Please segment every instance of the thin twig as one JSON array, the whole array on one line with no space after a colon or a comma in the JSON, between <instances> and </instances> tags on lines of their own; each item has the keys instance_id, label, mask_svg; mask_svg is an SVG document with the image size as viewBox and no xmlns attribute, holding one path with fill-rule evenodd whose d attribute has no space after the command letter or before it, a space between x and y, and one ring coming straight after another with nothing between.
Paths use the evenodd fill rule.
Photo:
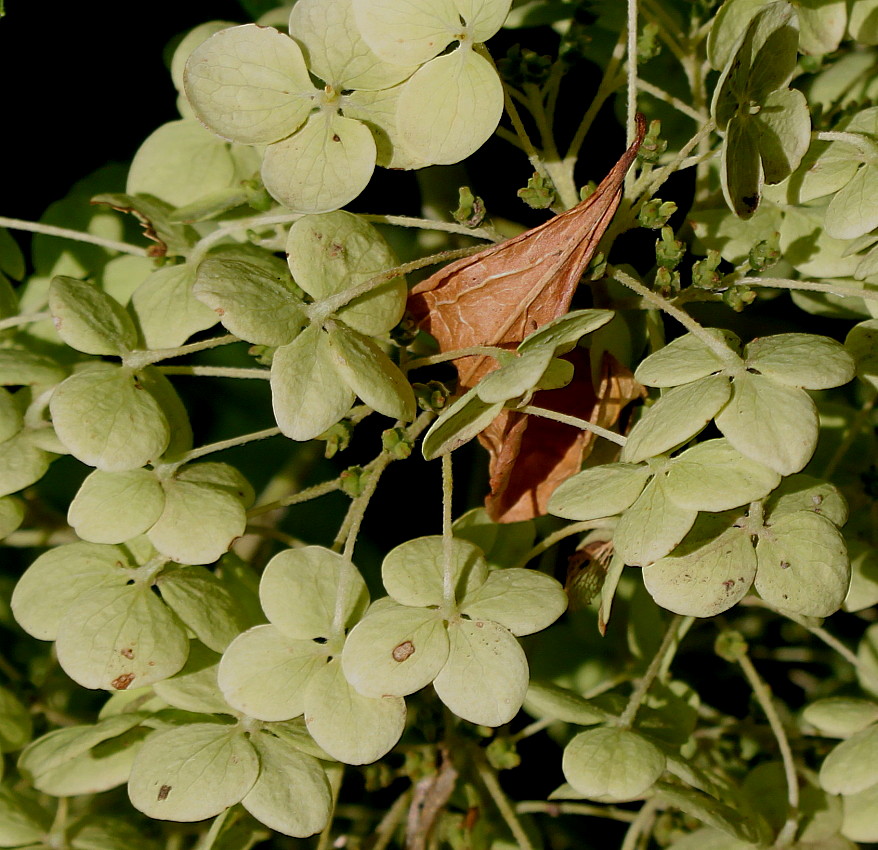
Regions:
<instances>
[{"instance_id":1,"label":"thin twig","mask_svg":"<svg viewBox=\"0 0 878 850\"><path fill-rule=\"evenodd\" d=\"M110 250L133 255L147 257L149 256L148 249L143 247L104 238L87 232L79 231L38 222L32 222L15 218L11 218L0 216L0 227L62 238L83 243L93 244Z\"/></svg>"}]
</instances>

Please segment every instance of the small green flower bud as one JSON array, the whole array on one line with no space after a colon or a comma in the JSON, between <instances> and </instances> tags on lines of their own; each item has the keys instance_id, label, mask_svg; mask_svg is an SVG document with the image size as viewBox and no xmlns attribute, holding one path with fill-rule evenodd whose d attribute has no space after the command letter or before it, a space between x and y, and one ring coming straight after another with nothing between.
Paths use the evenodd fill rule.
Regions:
<instances>
[{"instance_id":1,"label":"small green flower bud","mask_svg":"<svg viewBox=\"0 0 878 850\"><path fill-rule=\"evenodd\" d=\"M664 225L661 232L661 239L656 241L656 261L659 266L670 270L674 269L682 259L685 254L685 247L683 243L675 239L672 228Z\"/></svg>"},{"instance_id":2,"label":"small green flower bud","mask_svg":"<svg viewBox=\"0 0 878 850\"><path fill-rule=\"evenodd\" d=\"M354 429L353 423L348 420L342 420L332 426L321 434L317 439L324 440L326 444L324 451L324 455L327 459L333 457L339 452L344 451L349 445Z\"/></svg>"},{"instance_id":3,"label":"small green flower bud","mask_svg":"<svg viewBox=\"0 0 878 850\"><path fill-rule=\"evenodd\" d=\"M555 200L556 196L555 190L550 180L535 172L528 182L527 187L518 190L517 195L529 206L535 209L545 209L551 207Z\"/></svg>"},{"instance_id":4,"label":"small green flower bud","mask_svg":"<svg viewBox=\"0 0 878 850\"><path fill-rule=\"evenodd\" d=\"M362 494L369 473L360 466L352 466L340 473L341 490L353 499Z\"/></svg>"},{"instance_id":5,"label":"small green flower bud","mask_svg":"<svg viewBox=\"0 0 878 850\"><path fill-rule=\"evenodd\" d=\"M692 284L697 287L712 290L720 288L723 276L717 270L722 258L718 251L709 248L707 257L694 263L692 269Z\"/></svg>"},{"instance_id":6,"label":"small green flower bud","mask_svg":"<svg viewBox=\"0 0 878 850\"><path fill-rule=\"evenodd\" d=\"M484 202L482 198L478 196L474 196L468 186L463 186L459 188L459 205L457 209L452 212L453 219L459 223L468 227L474 228L479 226L483 220L486 212Z\"/></svg>"},{"instance_id":7,"label":"small green flower bud","mask_svg":"<svg viewBox=\"0 0 878 850\"><path fill-rule=\"evenodd\" d=\"M638 214L638 221L641 226L651 229L657 229L666 225L669 219L677 211L677 205L673 202L664 202L657 198L654 198L642 206Z\"/></svg>"},{"instance_id":8,"label":"small green flower bud","mask_svg":"<svg viewBox=\"0 0 878 850\"><path fill-rule=\"evenodd\" d=\"M386 430L382 433L382 444L384 451L392 454L395 459L404 459L410 456L413 447L405 429L397 427Z\"/></svg>"},{"instance_id":9,"label":"small green flower bud","mask_svg":"<svg viewBox=\"0 0 878 850\"><path fill-rule=\"evenodd\" d=\"M756 243L749 251L748 261L751 269L756 272L762 272L776 265L781 256L781 252L779 240L779 232L774 232L769 238Z\"/></svg>"},{"instance_id":10,"label":"small green flower bud","mask_svg":"<svg viewBox=\"0 0 878 850\"><path fill-rule=\"evenodd\" d=\"M438 381L433 380L427 383L415 383L412 385L419 408L425 411L440 413L447 405L451 395L450 391L445 385Z\"/></svg>"}]
</instances>

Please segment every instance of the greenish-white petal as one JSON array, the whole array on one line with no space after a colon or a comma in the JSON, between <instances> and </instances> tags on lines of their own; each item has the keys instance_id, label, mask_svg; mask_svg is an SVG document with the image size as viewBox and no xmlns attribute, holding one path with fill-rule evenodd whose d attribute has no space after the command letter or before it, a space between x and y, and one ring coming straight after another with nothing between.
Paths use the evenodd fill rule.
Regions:
<instances>
[{"instance_id":1,"label":"greenish-white petal","mask_svg":"<svg viewBox=\"0 0 878 850\"><path fill-rule=\"evenodd\" d=\"M548 505L549 512L555 516L580 521L615 515L630 507L640 494L653 472L647 464L614 463L583 470L562 482L551 495Z\"/></svg>"},{"instance_id":2,"label":"greenish-white petal","mask_svg":"<svg viewBox=\"0 0 878 850\"><path fill-rule=\"evenodd\" d=\"M461 619L448 625L448 634L450 647L447 661L433 683L438 696L454 714L472 723L494 727L507 723L517 714L523 703L527 691L529 671L526 657L518 642L505 627L489 620Z\"/></svg>"},{"instance_id":3,"label":"greenish-white petal","mask_svg":"<svg viewBox=\"0 0 878 850\"><path fill-rule=\"evenodd\" d=\"M249 24L223 30L213 35L193 51L186 63L184 81L186 95L199 120L216 133L228 140L251 144L266 144L285 138L300 127L313 107L317 92L312 83L299 46L288 36L272 28Z\"/></svg>"},{"instance_id":4,"label":"greenish-white petal","mask_svg":"<svg viewBox=\"0 0 878 850\"><path fill-rule=\"evenodd\" d=\"M281 431L291 439L301 441L313 439L337 422L348 412L355 399L354 393L338 372L326 333L316 326L307 327L292 343L278 349L273 356L270 379L274 414Z\"/></svg>"},{"instance_id":5,"label":"greenish-white petal","mask_svg":"<svg viewBox=\"0 0 878 850\"><path fill-rule=\"evenodd\" d=\"M527 712L536 717L549 717L569 723L585 726L600 723L609 718L606 711L594 705L577 693L550 682L532 680L529 685L524 707Z\"/></svg>"},{"instance_id":6,"label":"greenish-white petal","mask_svg":"<svg viewBox=\"0 0 878 850\"><path fill-rule=\"evenodd\" d=\"M730 332L708 327L705 332L730 349L728 356L724 359L700 338L691 333L679 337L641 361L634 374L636 380L649 386L660 387L672 387L688 383L708 376L720 371L736 361L740 351L740 339Z\"/></svg>"},{"instance_id":7,"label":"greenish-white petal","mask_svg":"<svg viewBox=\"0 0 878 850\"><path fill-rule=\"evenodd\" d=\"M526 337L518 347L519 353L540 347L549 347L556 356L571 350L582 337L604 326L614 318L615 314L612 310L584 309L572 311L547 323Z\"/></svg>"},{"instance_id":8,"label":"greenish-white petal","mask_svg":"<svg viewBox=\"0 0 878 850\"><path fill-rule=\"evenodd\" d=\"M860 792L878 783L878 725L871 725L836 746L825 759L821 767L819 777L821 787L833 794L851 794Z\"/></svg>"},{"instance_id":9,"label":"greenish-white petal","mask_svg":"<svg viewBox=\"0 0 878 850\"><path fill-rule=\"evenodd\" d=\"M878 226L878 201L875 196L878 189L878 167L871 163L864 163L845 186L838 191L829 202L826 218L826 230L830 236L840 239L852 239L864 235Z\"/></svg>"},{"instance_id":10,"label":"greenish-white petal","mask_svg":"<svg viewBox=\"0 0 878 850\"><path fill-rule=\"evenodd\" d=\"M860 792L842 797L843 813L841 832L845 837L857 842L873 842L878 841L878 782L876 784ZM878 37L873 36L877 42Z\"/></svg>"},{"instance_id":11,"label":"greenish-white petal","mask_svg":"<svg viewBox=\"0 0 878 850\"><path fill-rule=\"evenodd\" d=\"M803 93L795 89L780 89L767 95L758 114L753 119L766 183L775 184L786 178L798 167L809 147L811 139L811 121L807 102Z\"/></svg>"},{"instance_id":12,"label":"greenish-white petal","mask_svg":"<svg viewBox=\"0 0 878 850\"><path fill-rule=\"evenodd\" d=\"M878 721L878 704L872 700L855 697L845 697L841 696L819 699L803 708L802 717L805 722L817 728L822 734L833 737L847 738L856 733L860 732Z\"/></svg>"},{"instance_id":13,"label":"greenish-white petal","mask_svg":"<svg viewBox=\"0 0 878 850\"><path fill-rule=\"evenodd\" d=\"M745 347L745 357L748 368L788 386L799 387L814 390L827 389L845 384L855 376L855 365L851 356L839 342L828 337L801 333L785 333L755 339Z\"/></svg>"},{"instance_id":14,"label":"greenish-white petal","mask_svg":"<svg viewBox=\"0 0 878 850\"><path fill-rule=\"evenodd\" d=\"M13 692L0 686L0 753L13 752L21 749L31 740L33 727L30 710L16 696Z\"/></svg>"},{"instance_id":15,"label":"greenish-white petal","mask_svg":"<svg viewBox=\"0 0 878 850\"><path fill-rule=\"evenodd\" d=\"M128 785L129 797L135 808L154 819L192 822L215 816L241 800L254 785L260 770L260 762L252 744L237 727L210 723L195 723L154 733L143 744L134 762Z\"/></svg>"},{"instance_id":16,"label":"greenish-white petal","mask_svg":"<svg viewBox=\"0 0 878 850\"><path fill-rule=\"evenodd\" d=\"M491 404L516 398L534 390L538 386L552 359L553 351L548 347L540 347L523 353L507 362L480 380L476 388L476 393L484 402Z\"/></svg>"},{"instance_id":17,"label":"greenish-white petal","mask_svg":"<svg viewBox=\"0 0 878 850\"><path fill-rule=\"evenodd\" d=\"M137 345L138 335L130 316L120 304L96 286L73 278L59 276L52 281L49 292L49 306L55 328L63 341L73 348L88 354L121 356Z\"/></svg>"},{"instance_id":18,"label":"greenish-white petal","mask_svg":"<svg viewBox=\"0 0 878 850\"><path fill-rule=\"evenodd\" d=\"M425 459L430 460L451 452L468 442L489 425L501 412L505 403L501 401L490 404L481 400L474 388L455 401L441 413L428 430L422 442L422 453Z\"/></svg>"},{"instance_id":19,"label":"greenish-white petal","mask_svg":"<svg viewBox=\"0 0 878 850\"><path fill-rule=\"evenodd\" d=\"M4 786L0 791L0 846L7 847L31 846L35 847L46 846L41 843L51 829L51 819L48 812L32 799Z\"/></svg>"},{"instance_id":20,"label":"greenish-white petal","mask_svg":"<svg viewBox=\"0 0 878 850\"><path fill-rule=\"evenodd\" d=\"M344 206L358 196L370 181L376 162L376 146L370 130L359 121L329 112L318 112L311 115L303 127L290 137L266 147L261 173L266 188L273 197L292 211L306 213L328 212Z\"/></svg>"},{"instance_id":21,"label":"greenish-white petal","mask_svg":"<svg viewBox=\"0 0 878 850\"><path fill-rule=\"evenodd\" d=\"M36 444L34 434L39 432L23 431L0 444L0 495L9 495L32 485L41 479L49 467L52 456Z\"/></svg>"},{"instance_id":22,"label":"greenish-white petal","mask_svg":"<svg viewBox=\"0 0 878 850\"><path fill-rule=\"evenodd\" d=\"M349 684L342 671L340 660L335 659L316 670L308 684L305 699L305 720L310 733L321 747L333 757L348 764L365 764L373 762L387 754L399 740L405 725L406 709L403 697L384 696L375 698L361 695Z\"/></svg>"},{"instance_id":23,"label":"greenish-white petal","mask_svg":"<svg viewBox=\"0 0 878 850\"><path fill-rule=\"evenodd\" d=\"M457 8L466 26L466 31L474 42L483 42L492 36L500 29L508 14L513 0L454 0L454 4Z\"/></svg>"}]
</instances>

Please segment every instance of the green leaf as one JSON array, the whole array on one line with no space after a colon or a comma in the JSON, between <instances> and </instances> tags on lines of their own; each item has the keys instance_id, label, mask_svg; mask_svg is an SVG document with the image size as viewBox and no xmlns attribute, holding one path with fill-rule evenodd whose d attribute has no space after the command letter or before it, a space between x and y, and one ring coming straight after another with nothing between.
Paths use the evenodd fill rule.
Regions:
<instances>
[{"instance_id":1,"label":"green leaf","mask_svg":"<svg viewBox=\"0 0 878 850\"><path fill-rule=\"evenodd\" d=\"M549 500L548 509L551 514L567 519L582 521L618 514L631 506L641 493L647 481L654 472L647 464L613 463L584 470L563 481L554 491Z\"/></svg>"},{"instance_id":2,"label":"green leaf","mask_svg":"<svg viewBox=\"0 0 878 850\"><path fill-rule=\"evenodd\" d=\"M379 413L404 422L414 420L416 413L416 403L413 389L404 375L372 339L347 328L339 323L329 328L329 348L337 371L361 400Z\"/></svg>"},{"instance_id":3,"label":"green leaf","mask_svg":"<svg viewBox=\"0 0 878 850\"><path fill-rule=\"evenodd\" d=\"M242 800L243 807L261 822L283 834L298 837L305 837L320 831L326 826L332 811L332 795L327 777L318 760L298 750L283 739L272 736L269 732L263 730L253 734L250 740L258 755L260 768L258 778Z\"/></svg>"},{"instance_id":4,"label":"green leaf","mask_svg":"<svg viewBox=\"0 0 878 850\"><path fill-rule=\"evenodd\" d=\"M167 421L155 399L141 388L134 373L128 369L101 363L87 366L58 385L49 403L54 427L60 440L71 453L85 464L107 471L121 471L135 469L158 459L168 445L170 435Z\"/></svg>"},{"instance_id":5,"label":"green leaf","mask_svg":"<svg viewBox=\"0 0 878 850\"><path fill-rule=\"evenodd\" d=\"M273 270L244 259L228 257L209 257L199 264L193 294L216 313L225 328L242 339L261 345L278 346L292 342L307 322L304 306L286 269L279 262Z\"/></svg>"},{"instance_id":6,"label":"green leaf","mask_svg":"<svg viewBox=\"0 0 878 850\"><path fill-rule=\"evenodd\" d=\"M696 509L682 508L670 499L664 480L660 477L655 477L646 486L636 501L622 516L616 526L614 534L615 550L628 566L645 566L668 554L685 536L693 525L698 513Z\"/></svg>"},{"instance_id":7,"label":"green leaf","mask_svg":"<svg viewBox=\"0 0 878 850\"><path fill-rule=\"evenodd\" d=\"M305 688L308 681L320 667L326 664L326 648L310 640L297 640L288 637L273 625L259 625L238 636L227 648L219 665L218 682L224 696L230 705L250 716L266 721L286 720L300 715L304 710Z\"/></svg>"},{"instance_id":8,"label":"green leaf","mask_svg":"<svg viewBox=\"0 0 878 850\"><path fill-rule=\"evenodd\" d=\"M781 483L781 474L743 456L724 439L716 439L701 443L684 452L673 460L667 471L665 486L669 497L680 507L703 511L721 512L763 498Z\"/></svg>"},{"instance_id":9,"label":"green leaf","mask_svg":"<svg viewBox=\"0 0 878 850\"><path fill-rule=\"evenodd\" d=\"M472 723L494 727L507 723L516 715L523 704L528 684L528 663L520 645L505 627L488 620L462 619L448 623L449 651L447 661L433 682L437 695L454 714ZM473 688L473 682L479 682L479 687Z\"/></svg>"},{"instance_id":10,"label":"green leaf","mask_svg":"<svg viewBox=\"0 0 878 850\"><path fill-rule=\"evenodd\" d=\"M0 228L0 273L7 275L14 280L21 280L25 277L26 269L24 257L17 243L6 228Z\"/></svg>"},{"instance_id":11,"label":"green leaf","mask_svg":"<svg viewBox=\"0 0 878 850\"><path fill-rule=\"evenodd\" d=\"M454 28L460 28L460 15L454 0L413 0L409 3L398 0L353 0L352 4L355 17L355 24L363 39L378 56L388 63L405 66L420 65L440 53L455 37Z\"/></svg>"},{"instance_id":12,"label":"green leaf","mask_svg":"<svg viewBox=\"0 0 878 850\"><path fill-rule=\"evenodd\" d=\"M851 357L841 344L827 337L808 334L786 333L755 339L745 347L746 367L787 386L818 390L832 388L846 383L854 377L855 368Z\"/></svg>"},{"instance_id":13,"label":"green leaf","mask_svg":"<svg viewBox=\"0 0 878 850\"><path fill-rule=\"evenodd\" d=\"M205 714L234 714L234 710L223 697L217 682L217 669L220 658L218 654L208 649L197 641L192 641L188 658L183 668L172 677L155 683L152 687L155 695L171 706L184 711Z\"/></svg>"},{"instance_id":14,"label":"green leaf","mask_svg":"<svg viewBox=\"0 0 878 850\"><path fill-rule=\"evenodd\" d=\"M597 728L579 733L565 748L562 759L562 768L566 779L578 792L591 799L618 802L637 799L644 795L664 771L666 762L664 756L656 746L634 732L615 728Z\"/></svg>"},{"instance_id":15,"label":"green leaf","mask_svg":"<svg viewBox=\"0 0 878 850\"><path fill-rule=\"evenodd\" d=\"M3 786L0 790L0 847L14 847L36 845L41 846L51 827L51 817L34 800Z\"/></svg>"},{"instance_id":16,"label":"green leaf","mask_svg":"<svg viewBox=\"0 0 878 850\"><path fill-rule=\"evenodd\" d=\"M33 742L22 752L18 764L19 768L38 790L58 796L98 793L114 787L126 781L136 749L135 745L144 736L144 730L136 729L147 715L136 712L112 716L93 725L73 726L52 731Z\"/></svg>"},{"instance_id":17,"label":"green leaf","mask_svg":"<svg viewBox=\"0 0 878 850\"><path fill-rule=\"evenodd\" d=\"M128 553L120 547L81 542L77 542L52 548L35 559L19 580L12 595L11 607L18 624L32 636L41 640L55 640L62 620L76 600L87 591L103 587L122 588L132 577Z\"/></svg>"},{"instance_id":18,"label":"green leaf","mask_svg":"<svg viewBox=\"0 0 878 850\"><path fill-rule=\"evenodd\" d=\"M369 697L402 696L415 692L433 681L446 662L449 650L449 640L440 611L404 606L392 602L369 611L348 635L342 654L342 663L345 677L358 692Z\"/></svg>"},{"instance_id":19,"label":"green leaf","mask_svg":"<svg viewBox=\"0 0 878 850\"><path fill-rule=\"evenodd\" d=\"M609 718L605 711L572 691L549 682L532 680L529 685L524 706L526 711L536 718L547 717L570 723L587 726L603 722Z\"/></svg>"},{"instance_id":20,"label":"green leaf","mask_svg":"<svg viewBox=\"0 0 878 850\"><path fill-rule=\"evenodd\" d=\"M556 356L571 351L582 337L604 326L612 320L616 314L610 310L585 309L572 311L547 323L526 337L517 350L522 353L536 348L549 347Z\"/></svg>"},{"instance_id":21,"label":"green leaf","mask_svg":"<svg viewBox=\"0 0 878 850\"><path fill-rule=\"evenodd\" d=\"M28 487L41 479L47 470L51 460L50 455L35 445L30 431L24 431L0 444L0 495L5 496Z\"/></svg>"},{"instance_id":22,"label":"green leaf","mask_svg":"<svg viewBox=\"0 0 878 850\"><path fill-rule=\"evenodd\" d=\"M845 498L835 486L829 483L805 474L796 474L785 479L766 503L765 509L769 524L783 516L798 511L811 511L824 517L838 526L844 525L848 518L848 507Z\"/></svg>"},{"instance_id":23,"label":"green leaf","mask_svg":"<svg viewBox=\"0 0 878 850\"><path fill-rule=\"evenodd\" d=\"M55 327L62 340L73 348L88 354L121 356L136 347L138 339L137 332L130 317L119 303L95 286L72 278L59 276L52 281L49 293L49 306Z\"/></svg>"},{"instance_id":24,"label":"green leaf","mask_svg":"<svg viewBox=\"0 0 878 850\"><path fill-rule=\"evenodd\" d=\"M340 661L336 659L315 669L307 688L304 705L305 719L310 733L321 747L335 758L348 764L368 764L381 758L393 748L401 736L405 725L406 713L405 702L401 697L385 696L374 698L361 695L349 684L343 674Z\"/></svg>"},{"instance_id":25,"label":"green leaf","mask_svg":"<svg viewBox=\"0 0 878 850\"><path fill-rule=\"evenodd\" d=\"M179 563L198 565L209 564L219 559L229 548L234 540L243 535L246 524L245 508L239 495L223 487L208 483L186 480L185 471L174 478L160 479L164 495L164 509L160 517L147 533L150 541L160 553Z\"/></svg>"},{"instance_id":26,"label":"green leaf","mask_svg":"<svg viewBox=\"0 0 878 850\"><path fill-rule=\"evenodd\" d=\"M275 29L248 24L223 30L210 37L192 52L186 64L184 78L186 95L199 120L219 135L229 140L250 144L272 143L287 137L302 125L314 105L317 93L308 73L300 48L291 38Z\"/></svg>"},{"instance_id":27,"label":"green leaf","mask_svg":"<svg viewBox=\"0 0 878 850\"><path fill-rule=\"evenodd\" d=\"M788 177L798 166L808 149L811 138L811 125L810 114L805 96L797 89L783 89L769 93L764 99L759 113L754 116L754 128L766 183L776 184Z\"/></svg>"},{"instance_id":28,"label":"green leaf","mask_svg":"<svg viewBox=\"0 0 878 850\"><path fill-rule=\"evenodd\" d=\"M878 167L867 161L854 174L847 184L833 196L827 209L826 222L827 233L834 238L847 240L856 238L868 233L878 225L878 204L875 200L875 193L878 189Z\"/></svg>"},{"instance_id":29,"label":"green leaf","mask_svg":"<svg viewBox=\"0 0 878 850\"><path fill-rule=\"evenodd\" d=\"M462 46L448 54L437 57L423 66L401 86L398 105L397 122L398 143L413 155L435 164L449 164L461 161L479 149L490 137L498 125L503 109L503 94L502 85L494 67L479 53Z\"/></svg>"},{"instance_id":30,"label":"green leaf","mask_svg":"<svg viewBox=\"0 0 878 850\"><path fill-rule=\"evenodd\" d=\"M438 606L443 602L446 555L442 536L429 536L412 539L397 546L387 554L382 565L382 580L387 591L394 600L402 605L419 607ZM489 575L488 568L481 551L471 543L459 538L452 538L450 554L451 582L455 600L459 602L465 599L482 585Z\"/></svg>"},{"instance_id":31,"label":"green leaf","mask_svg":"<svg viewBox=\"0 0 878 850\"><path fill-rule=\"evenodd\" d=\"M487 375L478 382L476 393L481 400L488 404L514 399L533 391L538 386L552 359L553 352L550 348L542 347L521 354Z\"/></svg>"},{"instance_id":32,"label":"green leaf","mask_svg":"<svg viewBox=\"0 0 878 850\"><path fill-rule=\"evenodd\" d=\"M185 568L172 571L164 571L157 580L156 584L167 605L204 645L217 652L222 653L235 637L247 628L247 624L228 588L208 570L198 566L190 566Z\"/></svg>"},{"instance_id":33,"label":"green leaf","mask_svg":"<svg viewBox=\"0 0 878 850\"><path fill-rule=\"evenodd\" d=\"M290 18L290 33L301 46L311 72L338 90L349 89L386 89L405 79L416 69L416 65L400 65L395 59L392 65L379 59L364 42L354 18L352 0L300 0L294 5Z\"/></svg>"},{"instance_id":34,"label":"green leaf","mask_svg":"<svg viewBox=\"0 0 878 850\"><path fill-rule=\"evenodd\" d=\"M19 348L0 349L0 385L54 385L63 379L67 374L64 368L55 362L52 358Z\"/></svg>"},{"instance_id":35,"label":"green leaf","mask_svg":"<svg viewBox=\"0 0 878 850\"><path fill-rule=\"evenodd\" d=\"M694 530L671 554L643 568L644 585L657 604L666 609L685 616L711 617L731 608L746 595L753 583L757 568L756 555L747 533L736 527L727 528L718 535L712 538L700 535L697 524Z\"/></svg>"},{"instance_id":36,"label":"green leaf","mask_svg":"<svg viewBox=\"0 0 878 850\"><path fill-rule=\"evenodd\" d=\"M364 580L353 564L341 555L319 546L310 546L286 550L275 555L265 568L260 584L259 593L263 609L269 620L289 638L307 640L331 637L339 629L349 628L360 619L368 606L369 596ZM337 608L341 615L336 623Z\"/></svg>"},{"instance_id":37,"label":"green leaf","mask_svg":"<svg viewBox=\"0 0 878 850\"><path fill-rule=\"evenodd\" d=\"M482 585L467 593L461 604L461 613L474 620L488 620L498 623L508 629L513 635L520 636L534 633L550 626L566 609L568 600L563 588L555 579L541 572L518 568L491 571Z\"/></svg>"},{"instance_id":38,"label":"green leaf","mask_svg":"<svg viewBox=\"0 0 878 850\"><path fill-rule=\"evenodd\" d=\"M213 310L195 298L193 289L196 279L195 269L187 263L160 268L153 272L134 292L131 299L132 307L137 316L146 345L150 349L171 348L180 346L194 333L211 327L217 323L219 317Z\"/></svg>"},{"instance_id":39,"label":"green leaf","mask_svg":"<svg viewBox=\"0 0 878 850\"><path fill-rule=\"evenodd\" d=\"M160 484L153 471L137 469L121 472L104 472L96 469L83 482L68 509L68 521L82 539L96 543L122 543L147 531L158 519L164 507L164 495Z\"/></svg>"},{"instance_id":40,"label":"green leaf","mask_svg":"<svg viewBox=\"0 0 878 850\"><path fill-rule=\"evenodd\" d=\"M359 216L342 211L306 216L293 223L289 232L286 245L289 266L298 284L316 301L331 297L384 273L398 265L399 261L378 231ZM398 324L403 315L407 291L404 277L399 275L379 285L345 305L335 315L351 328L368 336L380 336Z\"/></svg>"},{"instance_id":41,"label":"green leaf","mask_svg":"<svg viewBox=\"0 0 878 850\"><path fill-rule=\"evenodd\" d=\"M143 832L141 824L135 822L126 815L117 817L98 815L87 815L73 823L68 832L70 846L71 850L116 850L120 845L129 850L158 850L156 842Z\"/></svg>"},{"instance_id":42,"label":"green leaf","mask_svg":"<svg viewBox=\"0 0 878 850\"><path fill-rule=\"evenodd\" d=\"M0 753L13 752L22 748L31 740L32 732L32 724L30 712L10 690L0 687Z\"/></svg>"},{"instance_id":43,"label":"green leaf","mask_svg":"<svg viewBox=\"0 0 878 850\"><path fill-rule=\"evenodd\" d=\"M288 438L301 441L313 439L337 422L347 413L354 401L355 395L338 373L327 335L316 325L305 329L293 342L278 349L273 356L270 379L274 414L278 425Z\"/></svg>"},{"instance_id":44,"label":"green leaf","mask_svg":"<svg viewBox=\"0 0 878 850\"><path fill-rule=\"evenodd\" d=\"M726 131L726 139L722 149L721 176L723 195L729 207L738 217L746 219L753 215L759 205L764 181L764 174L759 149L758 127L749 115L736 115L728 124Z\"/></svg>"},{"instance_id":45,"label":"green leaf","mask_svg":"<svg viewBox=\"0 0 878 850\"><path fill-rule=\"evenodd\" d=\"M128 795L134 807L150 817L161 820L196 821L214 816L241 800L253 786L259 773L259 757L250 742L238 728L210 723L195 723L154 733L144 742L134 762L128 785Z\"/></svg>"},{"instance_id":46,"label":"green leaf","mask_svg":"<svg viewBox=\"0 0 878 850\"><path fill-rule=\"evenodd\" d=\"M854 326L849 332L845 341L845 347L854 359L856 366L856 375L860 380L878 390L878 320L870 319Z\"/></svg>"},{"instance_id":47,"label":"green leaf","mask_svg":"<svg viewBox=\"0 0 878 850\"><path fill-rule=\"evenodd\" d=\"M647 409L632 429L619 458L624 462L635 463L668 451L684 443L700 432L723 407L729 399L732 391L728 377L721 374L700 379L665 391L661 397Z\"/></svg>"},{"instance_id":48,"label":"green leaf","mask_svg":"<svg viewBox=\"0 0 878 850\"><path fill-rule=\"evenodd\" d=\"M261 172L265 189L282 204L295 212L320 213L338 209L357 197L369 183L376 163L376 144L368 127L360 121L337 114L320 111L310 115L304 126L293 135L266 148Z\"/></svg>"},{"instance_id":49,"label":"green leaf","mask_svg":"<svg viewBox=\"0 0 878 850\"><path fill-rule=\"evenodd\" d=\"M799 511L783 516L761 533L756 548L758 567L755 583L756 589L769 604L781 609L805 616L826 617L838 610L844 601L850 578L850 566L843 537L833 523L824 517L809 511Z\"/></svg>"},{"instance_id":50,"label":"green leaf","mask_svg":"<svg viewBox=\"0 0 878 850\"><path fill-rule=\"evenodd\" d=\"M431 426L422 442L422 454L426 460L431 460L455 450L468 442L489 425L503 409L503 402L487 403L479 398L474 388L462 396L445 409Z\"/></svg>"},{"instance_id":51,"label":"green leaf","mask_svg":"<svg viewBox=\"0 0 878 850\"><path fill-rule=\"evenodd\" d=\"M189 651L189 642L183 626L147 585L140 583L120 587L105 586L86 591L79 596L59 625L56 646L59 663L66 673L83 687L125 690L132 686L139 688L173 675L183 667Z\"/></svg>"},{"instance_id":52,"label":"green leaf","mask_svg":"<svg viewBox=\"0 0 878 850\"><path fill-rule=\"evenodd\" d=\"M878 784L855 794L846 795L842 798L843 804L843 811L842 834L853 841L862 842L873 842L878 840L878 818L875 813L878 809Z\"/></svg>"},{"instance_id":53,"label":"green leaf","mask_svg":"<svg viewBox=\"0 0 878 850\"><path fill-rule=\"evenodd\" d=\"M2 497L0 500L0 539L4 538L19 528L24 519L25 513L25 506L21 499L10 497Z\"/></svg>"},{"instance_id":54,"label":"green leaf","mask_svg":"<svg viewBox=\"0 0 878 850\"><path fill-rule=\"evenodd\" d=\"M762 830L764 834L760 836L758 827L740 812L698 789L660 781L655 786L657 794L663 801L711 826L718 831L704 829L690 834L698 840L687 844L686 840L673 842L673 850L750 850L755 846L763 846L771 841L767 827Z\"/></svg>"},{"instance_id":55,"label":"green leaf","mask_svg":"<svg viewBox=\"0 0 878 850\"><path fill-rule=\"evenodd\" d=\"M825 736L845 738L862 731L878 721L878 702L855 697L830 697L818 700L806 706L802 713L803 720L815 727Z\"/></svg>"},{"instance_id":56,"label":"green leaf","mask_svg":"<svg viewBox=\"0 0 878 850\"><path fill-rule=\"evenodd\" d=\"M820 785L831 794L854 794L878 784L878 725L873 725L856 733L836 746L824 761L819 774Z\"/></svg>"},{"instance_id":57,"label":"green leaf","mask_svg":"<svg viewBox=\"0 0 878 850\"><path fill-rule=\"evenodd\" d=\"M716 425L734 448L742 454L784 475L800 471L810 459L816 446L818 433L818 419L814 403L803 390L787 387L761 375L745 372L734 378L730 401L716 416Z\"/></svg>"}]
</instances>

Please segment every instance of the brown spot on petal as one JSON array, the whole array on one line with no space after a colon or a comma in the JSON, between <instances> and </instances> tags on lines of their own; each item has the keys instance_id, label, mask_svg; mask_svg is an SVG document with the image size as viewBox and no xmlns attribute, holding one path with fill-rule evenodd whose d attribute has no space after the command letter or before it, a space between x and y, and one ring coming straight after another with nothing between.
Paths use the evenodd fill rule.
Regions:
<instances>
[{"instance_id":1,"label":"brown spot on petal","mask_svg":"<svg viewBox=\"0 0 878 850\"><path fill-rule=\"evenodd\" d=\"M134 658L134 652L132 648L128 647L120 650L120 654L124 657L130 660Z\"/></svg>"},{"instance_id":2,"label":"brown spot on petal","mask_svg":"<svg viewBox=\"0 0 878 850\"><path fill-rule=\"evenodd\" d=\"M395 647L392 651L392 656L394 660L401 663L408 659L415 651L414 644L410 641L404 641Z\"/></svg>"},{"instance_id":3,"label":"brown spot on petal","mask_svg":"<svg viewBox=\"0 0 878 850\"><path fill-rule=\"evenodd\" d=\"M158 791L157 800L161 801L165 800L168 796L170 791L172 790L172 786L168 785L162 785Z\"/></svg>"},{"instance_id":4,"label":"brown spot on petal","mask_svg":"<svg viewBox=\"0 0 878 850\"><path fill-rule=\"evenodd\" d=\"M111 682L112 687L117 690L126 690L135 679L135 674L131 673L126 673L119 676Z\"/></svg>"}]
</instances>

